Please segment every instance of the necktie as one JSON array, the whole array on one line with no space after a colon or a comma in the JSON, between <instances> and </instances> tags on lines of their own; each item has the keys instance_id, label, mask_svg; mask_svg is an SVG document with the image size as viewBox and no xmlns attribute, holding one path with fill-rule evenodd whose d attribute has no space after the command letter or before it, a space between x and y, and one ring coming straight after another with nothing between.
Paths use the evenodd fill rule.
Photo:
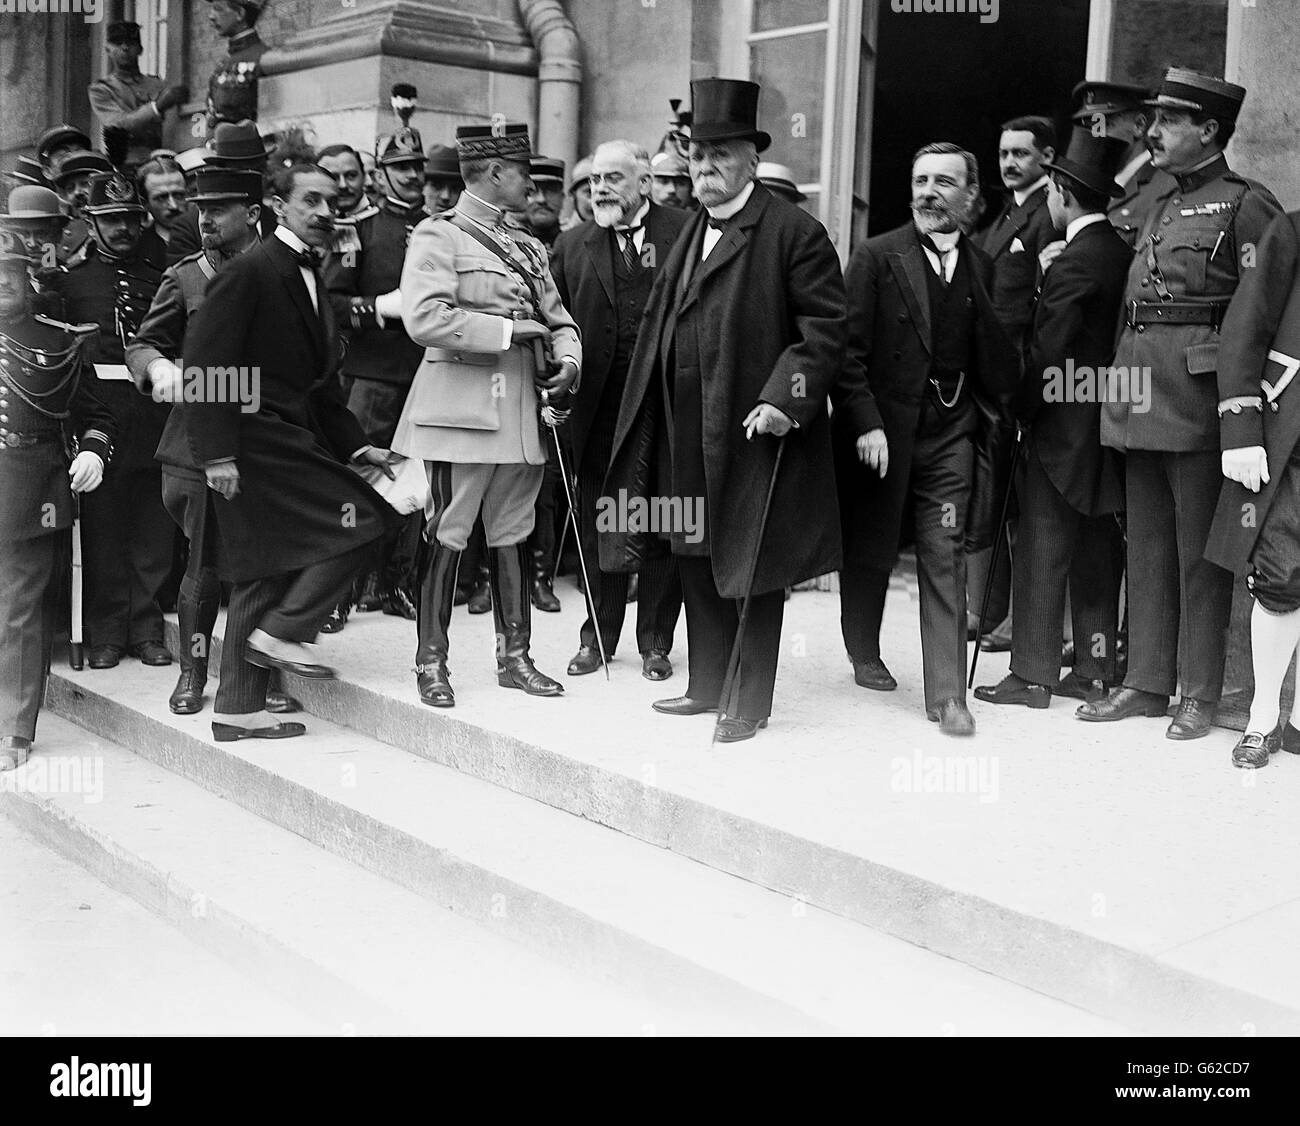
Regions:
<instances>
[{"instance_id":1,"label":"necktie","mask_svg":"<svg viewBox=\"0 0 1300 1126\"><path fill-rule=\"evenodd\" d=\"M948 256L956 248L952 247L945 248L940 247L936 244L933 248L939 260L938 276L941 283L945 286L948 284L947 264Z\"/></svg>"},{"instance_id":2,"label":"necktie","mask_svg":"<svg viewBox=\"0 0 1300 1126\"><path fill-rule=\"evenodd\" d=\"M308 247L302 250L294 252L296 261L299 266L313 271L319 267L321 257L318 251L310 247Z\"/></svg>"},{"instance_id":3,"label":"necktie","mask_svg":"<svg viewBox=\"0 0 1300 1126\"><path fill-rule=\"evenodd\" d=\"M630 274L635 270L637 256L634 238L636 232L643 229L639 226L619 228L618 233L622 238L621 251L626 271Z\"/></svg>"},{"instance_id":4,"label":"necktie","mask_svg":"<svg viewBox=\"0 0 1300 1126\"><path fill-rule=\"evenodd\" d=\"M710 215L707 221L710 228L721 231L725 231L729 222L729 219L721 219Z\"/></svg>"}]
</instances>

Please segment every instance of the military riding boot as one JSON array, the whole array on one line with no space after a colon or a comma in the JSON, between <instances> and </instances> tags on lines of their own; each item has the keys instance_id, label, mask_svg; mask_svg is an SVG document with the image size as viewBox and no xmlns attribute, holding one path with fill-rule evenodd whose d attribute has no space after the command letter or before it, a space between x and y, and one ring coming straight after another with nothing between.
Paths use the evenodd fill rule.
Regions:
<instances>
[{"instance_id":1,"label":"military riding boot","mask_svg":"<svg viewBox=\"0 0 1300 1126\"><path fill-rule=\"evenodd\" d=\"M168 701L170 710L175 714L195 714L201 710L208 669L208 658L212 631L219 608L219 597L195 600L182 589L177 598L178 631L178 652L180 671L177 683Z\"/></svg>"},{"instance_id":2,"label":"military riding boot","mask_svg":"<svg viewBox=\"0 0 1300 1126\"><path fill-rule=\"evenodd\" d=\"M449 626L452 610L460 552L451 550L436 540L420 548L420 579L416 599L418 642L416 661L417 685L421 702L434 707L452 707L455 703L454 692L450 683L447 662L449 647Z\"/></svg>"},{"instance_id":3,"label":"military riding boot","mask_svg":"<svg viewBox=\"0 0 1300 1126\"><path fill-rule=\"evenodd\" d=\"M526 542L506 547L492 548L489 552L492 601L497 637L498 682L500 686L520 689L531 695L544 696L559 696L564 690L561 684L537 670L532 661L529 651L531 635L531 596L529 570L529 552Z\"/></svg>"}]
</instances>

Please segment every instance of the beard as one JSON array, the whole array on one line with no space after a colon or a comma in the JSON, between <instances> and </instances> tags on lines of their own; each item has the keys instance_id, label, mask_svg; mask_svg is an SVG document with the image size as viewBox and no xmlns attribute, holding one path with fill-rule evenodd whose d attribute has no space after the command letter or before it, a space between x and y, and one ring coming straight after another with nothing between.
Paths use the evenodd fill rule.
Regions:
<instances>
[{"instance_id":1,"label":"beard","mask_svg":"<svg viewBox=\"0 0 1300 1126\"><path fill-rule=\"evenodd\" d=\"M598 226L605 228L611 228L627 221L630 217L629 206L620 200L605 200L598 202L593 199L592 203L593 217Z\"/></svg>"},{"instance_id":2,"label":"beard","mask_svg":"<svg viewBox=\"0 0 1300 1126\"><path fill-rule=\"evenodd\" d=\"M943 201L925 202L914 201L911 206L916 225L921 232L927 234L935 232L945 233L957 230L959 226L958 213Z\"/></svg>"}]
</instances>

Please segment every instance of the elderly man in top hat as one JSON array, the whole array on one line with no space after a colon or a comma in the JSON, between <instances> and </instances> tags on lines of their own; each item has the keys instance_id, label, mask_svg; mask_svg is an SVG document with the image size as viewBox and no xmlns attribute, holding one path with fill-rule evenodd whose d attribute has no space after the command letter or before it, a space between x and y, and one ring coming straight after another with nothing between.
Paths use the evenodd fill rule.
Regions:
<instances>
[{"instance_id":1,"label":"elderly man in top hat","mask_svg":"<svg viewBox=\"0 0 1300 1126\"><path fill-rule=\"evenodd\" d=\"M1020 532L1013 567L1013 600L1019 611L1012 642L1011 673L997 686L976 688L976 698L991 703L1047 708L1054 692L1095 700L1114 683L1122 545L1115 514L1123 508L1123 476L1118 455L1100 445L1100 399L1114 350L1122 294L1132 254L1125 240L1106 220L1106 205L1124 192L1112 177L1125 158L1125 142L1076 127L1066 156L1044 165L1050 177L1048 203L1054 225L1067 243L1044 277L1027 338L1026 367L1017 410L1027 432L1023 459L1025 474L1019 484ZM1060 684L1060 628L1068 585L1077 657L1073 672Z\"/></svg>"},{"instance_id":2,"label":"elderly man in top hat","mask_svg":"<svg viewBox=\"0 0 1300 1126\"><path fill-rule=\"evenodd\" d=\"M117 172L94 177L85 211L93 229L92 244L83 259L70 267L62 287L68 319L98 324L99 333L87 358L93 360L104 397L118 420L117 454L101 488L84 505L82 516L85 569L85 632L91 669L114 668L126 651L148 665L169 665L172 658L163 644L163 618L158 596L172 566L175 529L162 503L160 469L154 457L169 408L137 390L125 365L125 350L146 315L161 279L161 269L142 254L144 208L134 183Z\"/></svg>"},{"instance_id":3,"label":"elderly man in top hat","mask_svg":"<svg viewBox=\"0 0 1300 1126\"><path fill-rule=\"evenodd\" d=\"M1267 188L1232 171L1224 155L1246 92L1242 87L1182 68L1171 68L1152 104L1156 113L1148 134L1154 164L1170 177L1142 233L1126 284L1125 315L1114 364L1129 374L1131 393L1102 405L1101 442L1126 454L1127 560L1129 652L1126 680L1103 700L1081 705L1078 718L1096 722L1165 714L1171 694L1180 689L1182 699L1166 733L1173 740L1194 739L1208 734L1221 693L1232 574L1204 557L1222 481L1216 373L1222 320L1254 248L1281 209Z\"/></svg>"},{"instance_id":4,"label":"elderly man in top hat","mask_svg":"<svg viewBox=\"0 0 1300 1126\"><path fill-rule=\"evenodd\" d=\"M373 445L388 449L423 351L407 334L403 326L400 284L407 247L414 228L428 216L423 204L424 151L418 131L405 126L392 135L381 135L377 142L378 179L386 193L375 213L350 225L356 239L337 241L324 262L323 273L336 319L347 343L340 374L349 390L348 405ZM361 599L376 600L385 613L414 620L415 557L420 531L419 517L414 515L385 541L367 569ZM338 632L346 621L350 606L347 600L333 611L324 632Z\"/></svg>"},{"instance_id":5,"label":"elderly man in top hat","mask_svg":"<svg viewBox=\"0 0 1300 1126\"><path fill-rule=\"evenodd\" d=\"M459 161L454 148L444 145L435 145L428 151L424 172L425 209L430 215L437 216L454 208L465 185L460 173Z\"/></svg>"},{"instance_id":6,"label":"elderly man in top hat","mask_svg":"<svg viewBox=\"0 0 1300 1126\"><path fill-rule=\"evenodd\" d=\"M213 132L221 122L236 123L247 120L256 121L258 114L258 82L260 75L260 60L268 48L260 38L255 26L265 5L265 0L209 0L208 21L220 38L227 40L227 55L218 64L209 79L207 103L208 128Z\"/></svg>"},{"instance_id":7,"label":"elderly man in top hat","mask_svg":"<svg viewBox=\"0 0 1300 1126\"><path fill-rule=\"evenodd\" d=\"M94 325L71 325L32 313L27 271L40 244L26 242L8 223L11 215L0 216L0 576L0 772L22 765L31 750L52 647L57 608L56 581L65 571L59 562L73 518L72 493L90 493L98 487L111 457L115 429L112 413L97 395L98 384L81 366L81 344Z\"/></svg>"},{"instance_id":8,"label":"elderly man in top hat","mask_svg":"<svg viewBox=\"0 0 1300 1126\"><path fill-rule=\"evenodd\" d=\"M658 712L678 717L718 711L715 735L724 743L748 739L767 723L772 707L786 586L839 568L840 545L826 399L842 368L845 339L845 294L837 255L824 229L812 216L778 198L754 179L759 153L771 143L757 123L758 85L714 77L693 82L693 128L688 158L700 211L693 215L659 271L641 323L613 436L611 461L602 496L678 516L653 528L622 518L611 533L601 529L601 567L610 571L635 571L654 551L648 536L666 538L679 567L687 616L689 679L685 695L653 704ZM736 683L724 685L743 601L752 595ZM766 526L760 520L770 487L773 491Z\"/></svg>"},{"instance_id":9,"label":"elderly man in top hat","mask_svg":"<svg viewBox=\"0 0 1300 1126\"><path fill-rule=\"evenodd\" d=\"M139 60L143 51L139 24L128 21L116 21L108 25L105 37L110 66L108 74L89 85L87 93L101 131L111 126L123 129L129 137L127 163L129 168L135 168L149 159L151 151L163 146L162 126L165 115L188 99L188 88L182 84L169 85L160 77L140 73Z\"/></svg>"},{"instance_id":10,"label":"elderly man in top hat","mask_svg":"<svg viewBox=\"0 0 1300 1126\"><path fill-rule=\"evenodd\" d=\"M540 391L563 401L578 378L582 356L576 324L561 303L543 245L510 217L525 207L530 186L529 141L526 125L458 127L456 138L465 188L454 212L422 223L414 232L401 279L402 315L409 337L426 350L405 405L392 448L399 453L424 460L430 486L418 603L417 687L423 704L451 708L455 699L448 672L449 627L459 562L481 510L486 533L497 638L498 685L540 696L559 696L564 686L537 670L530 657L531 617L527 545L550 439L538 414Z\"/></svg>"}]
</instances>

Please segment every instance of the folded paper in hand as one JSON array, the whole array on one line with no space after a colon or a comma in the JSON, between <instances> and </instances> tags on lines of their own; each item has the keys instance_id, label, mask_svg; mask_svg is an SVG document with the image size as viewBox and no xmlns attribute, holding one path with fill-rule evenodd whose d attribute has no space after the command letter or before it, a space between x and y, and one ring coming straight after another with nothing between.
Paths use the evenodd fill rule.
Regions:
<instances>
[{"instance_id":1,"label":"folded paper in hand","mask_svg":"<svg viewBox=\"0 0 1300 1126\"><path fill-rule=\"evenodd\" d=\"M425 507L429 494L428 480L423 461L417 458L409 459L394 455L388 464L396 479L390 480L379 466L371 464L353 465L353 469L392 507L398 512L405 515L421 510Z\"/></svg>"}]
</instances>

